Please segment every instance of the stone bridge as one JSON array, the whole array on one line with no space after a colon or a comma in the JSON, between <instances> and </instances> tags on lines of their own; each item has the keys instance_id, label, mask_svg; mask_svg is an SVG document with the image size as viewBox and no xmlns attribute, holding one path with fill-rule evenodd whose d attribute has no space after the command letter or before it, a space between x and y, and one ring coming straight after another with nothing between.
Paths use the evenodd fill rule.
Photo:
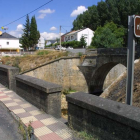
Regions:
<instances>
[{"instance_id":1,"label":"stone bridge","mask_svg":"<svg viewBox=\"0 0 140 140\"><path fill-rule=\"evenodd\" d=\"M85 77L88 87L89 93L100 96L103 91L103 87L105 79L107 75L112 68L118 64L123 64L121 65L127 66L127 48L118 48L114 49L97 49L96 53L95 50L88 50L90 51L86 52L86 56L83 60L82 64L79 67L79 68ZM138 59L140 56L140 50L137 46L136 49L135 59Z\"/></svg>"}]
</instances>

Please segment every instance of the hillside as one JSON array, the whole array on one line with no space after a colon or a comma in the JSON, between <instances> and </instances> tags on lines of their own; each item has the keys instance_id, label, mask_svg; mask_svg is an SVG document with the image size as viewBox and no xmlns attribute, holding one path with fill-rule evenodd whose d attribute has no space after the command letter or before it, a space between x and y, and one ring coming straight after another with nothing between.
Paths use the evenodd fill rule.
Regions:
<instances>
[{"instance_id":1,"label":"hillside","mask_svg":"<svg viewBox=\"0 0 140 140\"><path fill-rule=\"evenodd\" d=\"M108 92L108 94L109 95L104 95L105 94L101 95L101 97L105 96L103 97L106 98L116 101L120 102L125 103L126 91L126 72L119 78L118 79L118 80L113 83L105 92ZM140 107L140 61L138 61L135 63L134 74L134 81L133 96L133 106L135 106Z\"/></svg>"},{"instance_id":2,"label":"hillside","mask_svg":"<svg viewBox=\"0 0 140 140\"><path fill-rule=\"evenodd\" d=\"M33 55L26 55L19 57L8 57L10 56L1 57L1 60L2 64L8 65L12 66L17 67L20 69L20 72L23 72L39 66L44 64L48 62L64 56L66 56L69 54L66 52L54 51L50 51L46 50L48 51L38 51Z\"/></svg>"}]
</instances>

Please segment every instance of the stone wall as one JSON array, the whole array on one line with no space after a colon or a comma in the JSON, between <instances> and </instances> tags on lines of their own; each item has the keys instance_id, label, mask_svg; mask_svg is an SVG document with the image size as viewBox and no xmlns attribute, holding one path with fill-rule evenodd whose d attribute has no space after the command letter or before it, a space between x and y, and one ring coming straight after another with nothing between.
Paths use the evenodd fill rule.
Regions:
<instances>
[{"instance_id":1,"label":"stone wall","mask_svg":"<svg viewBox=\"0 0 140 140\"><path fill-rule=\"evenodd\" d=\"M131 106L103 98L89 94L83 93L84 92L79 92L67 96L68 106L68 120L69 126L75 130L80 131L84 131L99 138L99 140L139 140L140 136L140 118L139 120L140 113L140 109L136 107L132 106Z\"/></svg>"},{"instance_id":2,"label":"stone wall","mask_svg":"<svg viewBox=\"0 0 140 140\"><path fill-rule=\"evenodd\" d=\"M0 83L6 87L14 91L16 91L16 87L15 76L19 74L19 69L18 68L5 65L2 65L1 63L0 68Z\"/></svg>"},{"instance_id":3,"label":"stone wall","mask_svg":"<svg viewBox=\"0 0 140 140\"><path fill-rule=\"evenodd\" d=\"M17 76L16 77L16 93L18 94L29 102L31 103L40 109L41 109L47 113L48 114L50 114L57 118L60 118L61 116L61 93L62 87L56 84L55 84L48 82L32 77L24 75L19 75Z\"/></svg>"},{"instance_id":4,"label":"stone wall","mask_svg":"<svg viewBox=\"0 0 140 140\"><path fill-rule=\"evenodd\" d=\"M79 91L88 92L88 87L85 78L83 74L79 69L78 67L81 63L81 60L78 58L80 57L73 57L69 58L64 58L58 59L54 61L50 62L39 67L23 73L25 75L26 75L38 78L46 81L51 82L58 84L59 84L64 88L62 89L67 89L71 88L76 90ZM109 74L107 76L104 85L104 89L108 87L119 75L127 69L123 66L124 65L119 64L111 70Z\"/></svg>"},{"instance_id":5,"label":"stone wall","mask_svg":"<svg viewBox=\"0 0 140 140\"><path fill-rule=\"evenodd\" d=\"M50 82L62 85L63 89L70 89L68 88L74 89L78 91L83 91L88 92L88 89L86 81L84 77L84 76L80 70L79 71L78 65L80 65L81 61L79 58L80 57L73 57L69 58L64 58L58 59L54 61L48 63L44 65L26 72L22 74L34 77Z\"/></svg>"}]
</instances>

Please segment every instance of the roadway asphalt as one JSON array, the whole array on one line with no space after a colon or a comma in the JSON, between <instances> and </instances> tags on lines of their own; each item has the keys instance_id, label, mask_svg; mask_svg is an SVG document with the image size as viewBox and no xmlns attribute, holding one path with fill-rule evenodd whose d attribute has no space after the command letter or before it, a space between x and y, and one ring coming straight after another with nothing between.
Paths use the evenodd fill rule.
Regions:
<instances>
[{"instance_id":1,"label":"roadway asphalt","mask_svg":"<svg viewBox=\"0 0 140 140\"><path fill-rule=\"evenodd\" d=\"M19 134L18 129L18 124L12 116L7 109L3 104L3 103L0 102L0 140L23 140L23 137Z\"/></svg>"}]
</instances>

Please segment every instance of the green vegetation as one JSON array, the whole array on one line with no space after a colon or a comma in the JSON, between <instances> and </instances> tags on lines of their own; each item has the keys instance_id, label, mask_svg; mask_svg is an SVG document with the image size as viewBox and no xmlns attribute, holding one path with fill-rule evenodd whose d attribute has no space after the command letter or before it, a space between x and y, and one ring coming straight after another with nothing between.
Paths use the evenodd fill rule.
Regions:
<instances>
[{"instance_id":1,"label":"green vegetation","mask_svg":"<svg viewBox=\"0 0 140 140\"><path fill-rule=\"evenodd\" d=\"M118 29L117 25L112 22L106 24L102 27L100 27L102 26L98 27L93 38L92 39L91 47L92 46L96 48L114 48L123 47L124 41L123 36L124 38L125 33L125 29L123 27L119 27Z\"/></svg>"},{"instance_id":2,"label":"green vegetation","mask_svg":"<svg viewBox=\"0 0 140 140\"><path fill-rule=\"evenodd\" d=\"M71 93L76 92L76 90L70 88L68 89L69 90L65 89L61 92L65 95L67 95Z\"/></svg>"},{"instance_id":3,"label":"green vegetation","mask_svg":"<svg viewBox=\"0 0 140 140\"><path fill-rule=\"evenodd\" d=\"M37 51L37 55L45 55L49 54L49 51L44 50L42 51Z\"/></svg>"},{"instance_id":4,"label":"green vegetation","mask_svg":"<svg viewBox=\"0 0 140 140\"><path fill-rule=\"evenodd\" d=\"M19 124L18 128L23 137L23 140L27 140L28 137L28 140L31 140L31 136L32 130L31 123L33 122L30 121L28 126L26 127L28 128L25 127L21 120L19 120Z\"/></svg>"},{"instance_id":5,"label":"green vegetation","mask_svg":"<svg viewBox=\"0 0 140 140\"><path fill-rule=\"evenodd\" d=\"M85 37L83 35L80 40L80 46L83 46L85 49L85 47L87 44L85 40Z\"/></svg>"},{"instance_id":6,"label":"green vegetation","mask_svg":"<svg viewBox=\"0 0 140 140\"><path fill-rule=\"evenodd\" d=\"M78 55L80 57L84 54L81 52L79 52Z\"/></svg>"},{"instance_id":7,"label":"green vegetation","mask_svg":"<svg viewBox=\"0 0 140 140\"><path fill-rule=\"evenodd\" d=\"M106 23L113 22L118 26L116 27L122 27L126 30L128 26L128 15L139 15L140 13L140 8L139 10L140 5L140 1L138 0L105 0L97 3L99 4L88 7L88 10L86 11L82 14L78 15L76 19L75 19L73 23L73 27L72 30L76 30L81 29L84 27L86 27L91 29L94 31L99 27L103 27ZM124 45L126 48L127 40L127 33L126 31L123 37L124 41ZM112 32L108 31L109 34L112 34L110 33ZM113 39L115 38L114 36Z\"/></svg>"},{"instance_id":8,"label":"green vegetation","mask_svg":"<svg viewBox=\"0 0 140 140\"><path fill-rule=\"evenodd\" d=\"M38 44L38 41L40 37L40 34L38 30L37 29L37 25L36 20L34 15L31 20L30 31L30 41L29 39L30 43L30 46L34 48L35 48L35 45Z\"/></svg>"},{"instance_id":9,"label":"green vegetation","mask_svg":"<svg viewBox=\"0 0 140 140\"><path fill-rule=\"evenodd\" d=\"M80 131L82 132L77 132L77 134L76 135L80 138L84 140L100 140L94 136L91 135L84 131Z\"/></svg>"},{"instance_id":10,"label":"green vegetation","mask_svg":"<svg viewBox=\"0 0 140 140\"><path fill-rule=\"evenodd\" d=\"M20 40L21 43L23 48L27 50L30 48L28 47L31 47L35 49L35 45L37 44L40 37L40 34L38 30L37 31L37 26L35 16L32 17L31 22L30 24L30 20L28 14L26 18L26 23L25 23L22 36Z\"/></svg>"}]
</instances>

